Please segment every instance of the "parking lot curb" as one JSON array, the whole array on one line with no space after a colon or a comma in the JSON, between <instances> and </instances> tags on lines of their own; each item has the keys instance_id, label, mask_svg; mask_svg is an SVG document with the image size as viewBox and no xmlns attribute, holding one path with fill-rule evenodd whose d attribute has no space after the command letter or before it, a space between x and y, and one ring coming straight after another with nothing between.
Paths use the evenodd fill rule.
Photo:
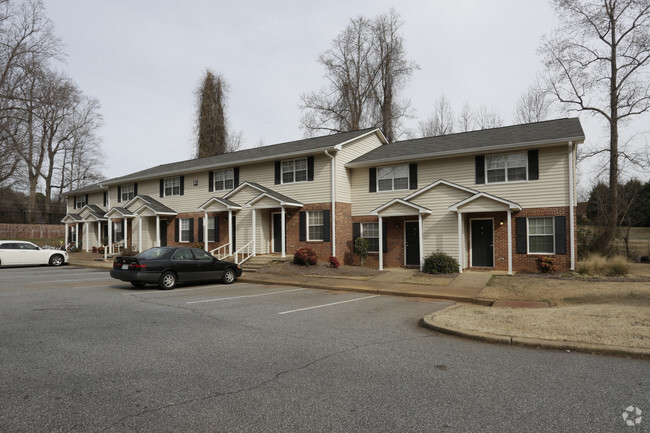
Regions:
<instances>
[{"instance_id":1,"label":"parking lot curb","mask_svg":"<svg viewBox=\"0 0 650 433\"><path fill-rule=\"evenodd\" d=\"M444 311L444 309L425 316L421 321L422 326L439 332L485 342L549 349L581 352L630 357L645 359L650 359L650 349L635 348L607 345L590 344L586 343L565 341L558 341L524 337L520 336L492 334L452 327L436 322L435 317Z\"/></svg>"}]
</instances>

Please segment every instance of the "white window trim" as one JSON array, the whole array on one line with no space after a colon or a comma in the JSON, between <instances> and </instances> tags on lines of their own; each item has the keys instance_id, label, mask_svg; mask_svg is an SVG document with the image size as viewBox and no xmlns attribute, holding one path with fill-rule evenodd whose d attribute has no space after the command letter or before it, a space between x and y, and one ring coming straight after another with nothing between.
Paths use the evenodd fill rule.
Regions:
<instances>
[{"instance_id":1,"label":"white window trim","mask_svg":"<svg viewBox=\"0 0 650 433\"><path fill-rule=\"evenodd\" d=\"M556 240L555 223L555 218L552 216L535 216L533 217L527 217L526 219L527 239L526 237L527 245L527 254L534 255L556 255L555 248ZM552 236L552 240L553 252L530 252L530 240L529 219L536 219L540 218L550 218L552 222L552 234L550 235L547 234L543 235L531 235L534 236Z\"/></svg>"},{"instance_id":2,"label":"white window trim","mask_svg":"<svg viewBox=\"0 0 650 433\"><path fill-rule=\"evenodd\" d=\"M75 196L75 205L74 203L75 209L79 209L83 207L88 204L85 200L85 195L81 195L79 196ZM83 197L83 201L82 199Z\"/></svg>"},{"instance_id":3,"label":"white window trim","mask_svg":"<svg viewBox=\"0 0 650 433\"><path fill-rule=\"evenodd\" d=\"M364 224L376 224L377 226L377 238L379 241L379 229L378 222L364 222L360 223L360 237L365 239L369 239L369 238L364 236ZM378 254L380 250L374 251L368 250L368 253L373 254Z\"/></svg>"},{"instance_id":4,"label":"white window trim","mask_svg":"<svg viewBox=\"0 0 650 433\"><path fill-rule=\"evenodd\" d=\"M190 229L191 231L190 224L190 218L181 218L179 222L179 243L189 243L190 241ZM188 233L187 240L183 240L183 233L184 231ZM183 225L184 221L187 221L188 226L186 230L184 230Z\"/></svg>"},{"instance_id":5,"label":"white window trim","mask_svg":"<svg viewBox=\"0 0 650 433\"><path fill-rule=\"evenodd\" d=\"M208 241L210 242L214 242L214 238L215 228L217 222L216 220L220 217L216 216L212 216L207 218L207 229ZM212 236L210 236L210 232L212 229ZM210 228L210 225L212 225L212 228Z\"/></svg>"},{"instance_id":6,"label":"white window trim","mask_svg":"<svg viewBox=\"0 0 650 433\"><path fill-rule=\"evenodd\" d=\"M377 172L376 173L376 189L375 187L377 193L382 193L398 191L408 191L410 188L410 169L409 164L396 164L398 165L382 166L376 168ZM391 178L392 182L391 185L391 189L380 190L379 183L380 180L379 175L379 170L382 168L393 168L393 177ZM395 189L395 179L394 175L396 167L406 167L407 171L407 177L406 175L407 183L406 188Z\"/></svg>"},{"instance_id":7,"label":"white window trim","mask_svg":"<svg viewBox=\"0 0 650 433\"><path fill-rule=\"evenodd\" d=\"M180 196L180 176L175 176L177 177L172 177L163 179L163 197L178 196ZM173 191L176 186L178 187L178 194L174 194ZM170 188L172 192L170 193L172 194L167 194L167 189ZM167 186L168 181L172 182L171 186Z\"/></svg>"},{"instance_id":8,"label":"white window trim","mask_svg":"<svg viewBox=\"0 0 650 433\"><path fill-rule=\"evenodd\" d=\"M511 152L507 153L493 154L485 155L485 161L484 174L485 184L493 185L504 184L508 184L525 183L529 181L529 169L528 152L524 151L525 152ZM507 156L520 153L523 153L525 158L526 178L525 180L510 181L507 179L508 175ZM488 181L488 168L487 157L500 156L506 157L506 166L504 167L506 179L505 181L493 182Z\"/></svg>"},{"instance_id":9,"label":"white window trim","mask_svg":"<svg viewBox=\"0 0 650 433\"><path fill-rule=\"evenodd\" d=\"M135 197L135 190L134 183L129 183L131 184L126 184L121 186L121 193L120 200L124 202L128 202L129 201ZM130 191L125 192L126 187L130 187ZM129 192L130 193L134 194L133 195L132 197L128 197Z\"/></svg>"},{"instance_id":10,"label":"white window trim","mask_svg":"<svg viewBox=\"0 0 650 433\"><path fill-rule=\"evenodd\" d=\"M322 227L322 233L324 238L324 236L325 229L324 222L320 225L311 225L310 222L310 214L314 213L319 212L323 215L323 210L313 210L311 211L307 211L306 220L307 218L306 225L307 237L307 241L318 242L324 242L323 238L319 239L311 239L310 236L310 232L309 228L312 227ZM321 220L323 220L323 217L321 217Z\"/></svg>"},{"instance_id":11,"label":"white window trim","mask_svg":"<svg viewBox=\"0 0 650 433\"><path fill-rule=\"evenodd\" d=\"M296 159L286 160L281 161L280 166L280 178L281 184L295 184L304 183L308 182L309 175L309 171L308 158L300 158ZM298 161L305 161L305 181L295 181L296 176L295 163ZM292 171L294 180L291 182L284 182L284 174L285 172L283 167L285 162L289 162L293 162L294 167ZM303 171L302 169L298 171Z\"/></svg>"},{"instance_id":12,"label":"white window trim","mask_svg":"<svg viewBox=\"0 0 650 433\"><path fill-rule=\"evenodd\" d=\"M213 191L230 191L235 188L234 175L234 168L225 168L227 169L213 170ZM221 173L219 172L224 172L223 188L217 188L217 184L218 180L217 177L217 173ZM227 189L226 182L230 180L232 181L233 187ZM228 173L233 177L227 177Z\"/></svg>"}]
</instances>

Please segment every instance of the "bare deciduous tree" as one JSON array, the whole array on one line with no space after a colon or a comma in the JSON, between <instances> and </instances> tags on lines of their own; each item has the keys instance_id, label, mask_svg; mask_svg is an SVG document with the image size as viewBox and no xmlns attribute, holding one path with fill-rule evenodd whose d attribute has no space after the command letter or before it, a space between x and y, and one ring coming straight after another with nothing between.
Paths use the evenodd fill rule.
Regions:
<instances>
[{"instance_id":1,"label":"bare deciduous tree","mask_svg":"<svg viewBox=\"0 0 650 433\"><path fill-rule=\"evenodd\" d=\"M462 107L458 119L457 124L460 132L466 132L471 131L475 129L475 115L473 109L469 103L465 102Z\"/></svg>"},{"instance_id":2,"label":"bare deciduous tree","mask_svg":"<svg viewBox=\"0 0 650 433\"><path fill-rule=\"evenodd\" d=\"M488 129L503 126L504 121L502 117L500 116L496 110L490 109L485 105L481 105L476 110L474 115L475 125L475 129Z\"/></svg>"},{"instance_id":3,"label":"bare deciduous tree","mask_svg":"<svg viewBox=\"0 0 650 433\"><path fill-rule=\"evenodd\" d=\"M453 110L447 98L443 94L436 103L432 114L430 118L424 121L420 121L418 124L419 131L422 137L446 135L454 132L454 125L455 123Z\"/></svg>"},{"instance_id":4,"label":"bare deciduous tree","mask_svg":"<svg viewBox=\"0 0 650 433\"><path fill-rule=\"evenodd\" d=\"M532 123L547 120L549 115L552 102L547 91L542 86L539 82L534 82L519 98L516 107L514 117L516 123Z\"/></svg>"},{"instance_id":5,"label":"bare deciduous tree","mask_svg":"<svg viewBox=\"0 0 650 433\"><path fill-rule=\"evenodd\" d=\"M609 131L609 142L606 148L596 149L595 153L609 153L609 207L614 210L608 217L598 241L598 250L607 253L616 234L619 172L619 138L620 128L633 117L647 112L650 108L650 81L647 74L650 61L650 3L646 0L553 0L560 20L560 26L552 36L543 39L540 51L544 58L548 73L548 84L556 99L574 110L584 111L600 117L607 123Z\"/></svg>"},{"instance_id":6,"label":"bare deciduous tree","mask_svg":"<svg viewBox=\"0 0 650 433\"><path fill-rule=\"evenodd\" d=\"M390 142L400 134L401 120L408 115L410 103L400 98L400 93L413 72L419 67L406 59L403 36L399 32L402 24L397 13L392 9L388 14L381 15L372 20L362 17L352 19L346 29L334 39L333 46L319 57L319 62L325 67L328 84L319 91L301 95L301 108L303 112L301 126L309 136L322 132L334 133L350 131L368 127L380 127Z\"/></svg>"}]
</instances>

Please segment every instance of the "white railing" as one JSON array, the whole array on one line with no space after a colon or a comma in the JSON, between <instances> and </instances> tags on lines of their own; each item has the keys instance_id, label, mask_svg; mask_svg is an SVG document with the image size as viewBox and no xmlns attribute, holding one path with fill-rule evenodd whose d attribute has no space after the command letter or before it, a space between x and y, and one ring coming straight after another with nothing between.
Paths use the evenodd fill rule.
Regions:
<instances>
[{"instance_id":1,"label":"white railing","mask_svg":"<svg viewBox=\"0 0 650 433\"><path fill-rule=\"evenodd\" d=\"M250 241L250 242L243 246L235 252L233 254L235 263L239 264L243 263L252 257L254 253L252 246L254 241Z\"/></svg>"},{"instance_id":2,"label":"white railing","mask_svg":"<svg viewBox=\"0 0 650 433\"><path fill-rule=\"evenodd\" d=\"M210 253L218 259L221 260L231 255L229 252L230 243L221 246L217 248L210 251Z\"/></svg>"}]
</instances>

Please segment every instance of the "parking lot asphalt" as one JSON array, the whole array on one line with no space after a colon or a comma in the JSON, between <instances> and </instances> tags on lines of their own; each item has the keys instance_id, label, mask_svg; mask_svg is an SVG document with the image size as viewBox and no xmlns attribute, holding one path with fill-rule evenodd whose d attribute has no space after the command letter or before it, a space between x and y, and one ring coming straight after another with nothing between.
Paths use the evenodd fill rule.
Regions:
<instances>
[{"instance_id":1,"label":"parking lot asphalt","mask_svg":"<svg viewBox=\"0 0 650 433\"><path fill-rule=\"evenodd\" d=\"M621 412L630 405L650 407L646 361L490 345L434 333L418 326L420 317L450 304L443 301L243 283L188 286L165 292L151 286L140 290L110 278L107 271L71 267L2 268L0 277L0 431L303 431L532 431L626 431Z\"/></svg>"}]
</instances>

